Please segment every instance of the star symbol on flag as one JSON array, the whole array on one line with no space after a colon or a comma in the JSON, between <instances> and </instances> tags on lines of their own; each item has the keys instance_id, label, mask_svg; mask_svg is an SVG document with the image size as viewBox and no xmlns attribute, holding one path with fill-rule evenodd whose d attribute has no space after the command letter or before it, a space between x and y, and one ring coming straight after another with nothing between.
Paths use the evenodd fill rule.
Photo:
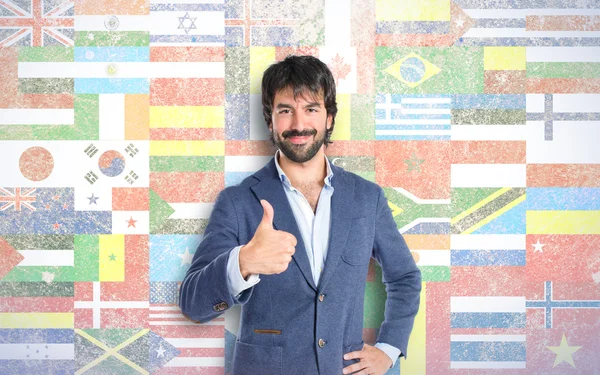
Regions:
<instances>
[{"instance_id":1,"label":"star symbol on flag","mask_svg":"<svg viewBox=\"0 0 600 375\"><path fill-rule=\"evenodd\" d=\"M190 253L188 247L186 247L185 252L182 254L178 254L176 255L182 259L182 261L180 267L186 265L184 264L189 264L191 265L193 257L193 254Z\"/></svg>"},{"instance_id":2,"label":"star symbol on flag","mask_svg":"<svg viewBox=\"0 0 600 375\"><path fill-rule=\"evenodd\" d=\"M464 25L465 21L463 18L459 17L458 17L455 22L456 26L459 28L460 28Z\"/></svg>"},{"instance_id":3,"label":"star symbol on flag","mask_svg":"<svg viewBox=\"0 0 600 375\"><path fill-rule=\"evenodd\" d=\"M547 345L547 349L548 349L557 354L554 363L553 367L555 367L559 364L563 362L563 361L568 363L575 368L574 362L572 356L572 354L581 349L581 346L569 346L566 337L564 333L563 333L561 341L560 346L556 346L552 347Z\"/></svg>"},{"instance_id":4,"label":"star symbol on flag","mask_svg":"<svg viewBox=\"0 0 600 375\"><path fill-rule=\"evenodd\" d=\"M53 224L54 230L59 230L59 229L61 225L60 223L56 222L57 223Z\"/></svg>"},{"instance_id":5,"label":"star symbol on flag","mask_svg":"<svg viewBox=\"0 0 600 375\"><path fill-rule=\"evenodd\" d=\"M182 17L178 17L180 23L179 24L178 29L182 29L187 33L185 34L189 34L189 30L193 29L197 29L195 22L197 18L195 16L194 18L190 17L189 12L185 12L187 13ZM185 26L184 23L187 20L189 20L189 26Z\"/></svg>"},{"instance_id":6,"label":"star symbol on flag","mask_svg":"<svg viewBox=\"0 0 600 375\"><path fill-rule=\"evenodd\" d=\"M539 240L540 239L538 239L536 244L532 244L533 247L534 245L534 253L539 251L539 252L543 253L543 249L542 249L545 244L541 244Z\"/></svg>"},{"instance_id":7,"label":"star symbol on flag","mask_svg":"<svg viewBox=\"0 0 600 375\"><path fill-rule=\"evenodd\" d=\"M58 195L53 196L53 198L51 199L55 200L55 201L60 199L60 195L56 194Z\"/></svg>"},{"instance_id":8,"label":"star symbol on flag","mask_svg":"<svg viewBox=\"0 0 600 375\"><path fill-rule=\"evenodd\" d=\"M406 159L403 161L407 164L408 170L408 172L415 170L418 172L421 172L420 168L421 164L426 160L422 159L418 159L417 155L413 152L410 159Z\"/></svg>"},{"instance_id":9,"label":"star symbol on flag","mask_svg":"<svg viewBox=\"0 0 600 375\"><path fill-rule=\"evenodd\" d=\"M68 206L65 202L63 205L63 208L64 210L68 208Z\"/></svg>"},{"instance_id":10,"label":"star symbol on flag","mask_svg":"<svg viewBox=\"0 0 600 375\"><path fill-rule=\"evenodd\" d=\"M97 202L96 202L99 198L100 197L95 197L93 193L91 197L88 197L86 198L90 200L90 204L89 202L90 206L92 203L97 205Z\"/></svg>"},{"instance_id":11,"label":"star symbol on flag","mask_svg":"<svg viewBox=\"0 0 600 375\"><path fill-rule=\"evenodd\" d=\"M55 276L55 274L51 272L42 272L42 280L49 284L52 283L53 280Z\"/></svg>"},{"instance_id":12,"label":"star symbol on flag","mask_svg":"<svg viewBox=\"0 0 600 375\"><path fill-rule=\"evenodd\" d=\"M109 255L109 260L112 261L116 261L116 255L113 253L111 253L110 257Z\"/></svg>"},{"instance_id":13,"label":"star symbol on flag","mask_svg":"<svg viewBox=\"0 0 600 375\"><path fill-rule=\"evenodd\" d=\"M162 357L164 357L164 353L167 351L162 347L162 343L159 348L160 349L156 349L157 354L157 358Z\"/></svg>"},{"instance_id":14,"label":"star symbol on flag","mask_svg":"<svg viewBox=\"0 0 600 375\"><path fill-rule=\"evenodd\" d=\"M134 220L131 215L130 218L130 219L125 221L128 223L128 228L132 226L136 229L135 222L137 222L137 220Z\"/></svg>"}]
</instances>

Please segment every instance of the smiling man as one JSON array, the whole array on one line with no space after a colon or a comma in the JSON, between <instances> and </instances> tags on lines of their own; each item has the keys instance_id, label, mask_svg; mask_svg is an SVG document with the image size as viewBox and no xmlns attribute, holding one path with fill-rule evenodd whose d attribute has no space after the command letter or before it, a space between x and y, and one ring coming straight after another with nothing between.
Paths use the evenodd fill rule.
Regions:
<instances>
[{"instance_id":1,"label":"smiling man","mask_svg":"<svg viewBox=\"0 0 600 375\"><path fill-rule=\"evenodd\" d=\"M326 65L312 56L289 56L284 60L270 66L264 73L262 84L263 113L277 151L266 166L236 186L228 187L219 194L204 235L181 287L180 305L184 314L197 321L206 322L218 316L235 304L241 304L241 322L233 357L232 375L277 374L327 375L332 374L383 374L393 366L399 356L406 355L408 340L418 308L421 285L420 273L402 236L398 231L382 189L377 185L330 163L324 154L336 121L335 80ZM371 256L380 264L387 293L385 315L375 346L364 344L362 336L365 286Z\"/></svg>"},{"instance_id":2,"label":"smiling man","mask_svg":"<svg viewBox=\"0 0 600 375\"><path fill-rule=\"evenodd\" d=\"M317 101L308 101L303 97L296 98L292 89L288 87L283 89L275 94L274 103L276 103L274 116L277 118L277 125L279 130L284 129L280 135L271 128L271 138L275 145L279 147L285 156L295 163L304 163L310 161L320 151L331 128L331 122L324 107L323 100ZM298 122L298 112L305 113L301 122L304 124L302 131L296 128L294 123ZM327 127L320 132L316 129L325 127ZM312 129L311 125L317 127ZM305 95L305 93L300 93L300 95Z\"/></svg>"}]
</instances>

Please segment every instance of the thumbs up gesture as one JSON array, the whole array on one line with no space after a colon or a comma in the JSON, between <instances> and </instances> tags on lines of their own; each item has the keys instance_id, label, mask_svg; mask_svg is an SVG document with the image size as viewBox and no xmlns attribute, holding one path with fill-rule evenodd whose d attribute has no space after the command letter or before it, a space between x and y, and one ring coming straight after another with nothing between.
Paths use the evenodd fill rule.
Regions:
<instances>
[{"instance_id":1,"label":"thumbs up gesture","mask_svg":"<svg viewBox=\"0 0 600 375\"><path fill-rule=\"evenodd\" d=\"M250 274L278 274L286 270L295 252L295 247L297 243L297 239L290 233L273 229L274 209L267 200L260 200L263 210L263 216L251 241L240 249L239 258L240 270L244 279Z\"/></svg>"}]
</instances>

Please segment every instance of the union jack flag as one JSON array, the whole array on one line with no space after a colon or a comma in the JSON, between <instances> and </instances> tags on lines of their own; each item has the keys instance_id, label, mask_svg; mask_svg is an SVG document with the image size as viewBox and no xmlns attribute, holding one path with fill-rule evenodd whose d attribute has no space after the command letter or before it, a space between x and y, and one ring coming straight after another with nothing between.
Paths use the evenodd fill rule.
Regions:
<instances>
[{"instance_id":1,"label":"union jack flag","mask_svg":"<svg viewBox=\"0 0 600 375\"><path fill-rule=\"evenodd\" d=\"M19 1L18 4L9 0L0 0L0 47L5 47L13 45L34 46L59 45L74 46L74 2L69 0L60 1L32 0L28 2Z\"/></svg>"},{"instance_id":2,"label":"union jack flag","mask_svg":"<svg viewBox=\"0 0 600 375\"><path fill-rule=\"evenodd\" d=\"M36 196L32 194L36 191L36 188L27 188L22 191L21 188L14 188L14 192L10 192L9 190L0 187L0 211L5 211L13 205L16 211L21 211L22 206L32 211L36 211L36 208L30 203L36 201Z\"/></svg>"}]
</instances>

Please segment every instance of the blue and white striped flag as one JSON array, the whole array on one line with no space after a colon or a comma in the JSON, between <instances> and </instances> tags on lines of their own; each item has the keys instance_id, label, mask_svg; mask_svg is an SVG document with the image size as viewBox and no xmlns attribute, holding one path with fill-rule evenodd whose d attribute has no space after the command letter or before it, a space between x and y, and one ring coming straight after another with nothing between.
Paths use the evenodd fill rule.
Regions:
<instances>
[{"instance_id":1,"label":"blue and white striped flag","mask_svg":"<svg viewBox=\"0 0 600 375\"><path fill-rule=\"evenodd\" d=\"M75 365L74 356L74 331L70 329L0 329L0 367L2 374L73 374Z\"/></svg>"},{"instance_id":2,"label":"blue and white striped flag","mask_svg":"<svg viewBox=\"0 0 600 375\"><path fill-rule=\"evenodd\" d=\"M375 109L376 140L450 140L451 132L451 95L404 95L388 94L386 95L377 95Z\"/></svg>"}]
</instances>

